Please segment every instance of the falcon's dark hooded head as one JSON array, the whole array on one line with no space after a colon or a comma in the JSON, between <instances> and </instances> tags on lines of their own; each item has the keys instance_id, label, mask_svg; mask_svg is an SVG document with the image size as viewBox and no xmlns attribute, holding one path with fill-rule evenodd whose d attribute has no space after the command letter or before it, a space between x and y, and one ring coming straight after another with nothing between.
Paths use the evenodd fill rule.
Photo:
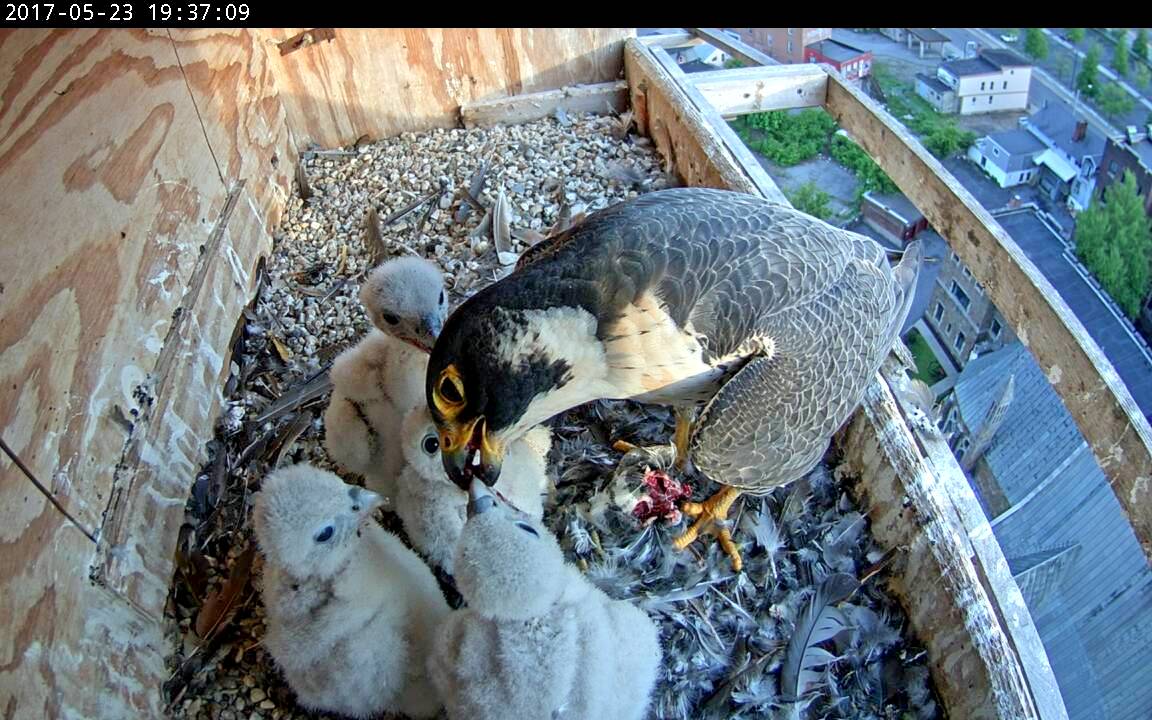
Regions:
<instances>
[{"instance_id":1,"label":"falcon's dark hooded head","mask_svg":"<svg viewBox=\"0 0 1152 720\"><path fill-rule=\"evenodd\" d=\"M443 463L451 481L466 490L475 476L492 486L498 479L505 447L532 427L566 409L599 396L596 378L605 374L605 352L596 336L597 322L594 315L579 305L553 304L548 296L533 296L530 287L516 282L517 303L503 303L500 282L469 299L449 318L430 355L426 380L427 402L440 436Z\"/></svg>"}]
</instances>

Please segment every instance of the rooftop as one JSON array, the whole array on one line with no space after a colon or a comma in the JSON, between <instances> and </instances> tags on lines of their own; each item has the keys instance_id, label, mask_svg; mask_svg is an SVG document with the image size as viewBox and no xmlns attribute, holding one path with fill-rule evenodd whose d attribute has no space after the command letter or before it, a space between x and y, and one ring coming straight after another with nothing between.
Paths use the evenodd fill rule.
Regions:
<instances>
[{"instance_id":1,"label":"rooftop","mask_svg":"<svg viewBox=\"0 0 1152 720\"><path fill-rule=\"evenodd\" d=\"M924 216L903 194L898 193L888 194L880 194L869 190L865 195L867 199L876 204L888 208L906 222L911 222Z\"/></svg>"},{"instance_id":2,"label":"rooftop","mask_svg":"<svg viewBox=\"0 0 1152 720\"><path fill-rule=\"evenodd\" d=\"M1115 139L1115 143L1119 146L1127 149L1136 155L1147 169L1152 173L1152 139L1148 139L1132 144L1123 139Z\"/></svg>"},{"instance_id":3,"label":"rooftop","mask_svg":"<svg viewBox=\"0 0 1152 720\"><path fill-rule=\"evenodd\" d=\"M1030 63L1018 55L1008 50L984 50L978 58L956 60L943 63L941 67L957 77L975 76L996 73L1006 67L1029 67Z\"/></svg>"},{"instance_id":4,"label":"rooftop","mask_svg":"<svg viewBox=\"0 0 1152 720\"><path fill-rule=\"evenodd\" d=\"M1007 49L985 49L980 53L983 58L999 68L1016 67L1029 67L1033 64L1022 56L1011 50Z\"/></svg>"},{"instance_id":5,"label":"rooftop","mask_svg":"<svg viewBox=\"0 0 1152 720\"><path fill-rule=\"evenodd\" d=\"M1026 120L1027 124L1044 134L1058 147L1078 162L1084 155L1090 155L1098 160L1102 157L1106 142L1105 136L1089 124L1083 139L1079 141L1073 141L1077 120L1064 103L1053 103L1031 115Z\"/></svg>"},{"instance_id":6,"label":"rooftop","mask_svg":"<svg viewBox=\"0 0 1152 720\"><path fill-rule=\"evenodd\" d=\"M1101 298L1092 284L1081 275L1076 263L1066 255L1064 242L1033 209L1023 208L995 214L997 220L1054 287L1106 355L1146 418L1152 416L1152 362L1148 348L1134 332L1127 320L1117 317L1110 305Z\"/></svg>"},{"instance_id":7,"label":"rooftop","mask_svg":"<svg viewBox=\"0 0 1152 720\"><path fill-rule=\"evenodd\" d=\"M934 29L930 28L907 28L908 32L920 40L926 43L938 43L948 42L949 38L945 35Z\"/></svg>"},{"instance_id":8,"label":"rooftop","mask_svg":"<svg viewBox=\"0 0 1152 720\"><path fill-rule=\"evenodd\" d=\"M952 88L945 84L934 75L930 75L923 73L917 73L916 78L927 85L931 89L939 93L953 92Z\"/></svg>"},{"instance_id":9,"label":"rooftop","mask_svg":"<svg viewBox=\"0 0 1152 720\"><path fill-rule=\"evenodd\" d=\"M1133 667L1147 667L1152 658L1152 649L1143 633L1120 632L1119 627L1141 627L1152 619L1152 573L1126 519L1093 454L1030 352L1018 341L972 361L962 372L954 390L962 412L985 413L1010 375L1015 377L1015 395L984 459L1012 506L990 521L995 535L1004 551L1014 575L1025 575L1045 560L1067 563L1066 569L1051 566L1045 577L1022 578L1021 589L1040 603L1030 608L1072 717L1099 717L1105 703L1117 712L1116 717L1139 717L1150 696L1148 684ZM1079 545L1078 551L1061 556L1059 550Z\"/></svg>"},{"instance_id":10,"label":"rooftop","mask_svg":"<svg viewBox=\"0 0 1152 720\"><path fill-rule=\"evenodd\" d=\"M991 134L987 137L1011 155L1031 154L1045 150L1046 146L1031 133L1022 129L1015 129Z\"/></svg>"},{"instance_id":11,"label":"rooftop","mask_svg":"<svg viewBox=\"0 0 1152 720\"><path fill-rule=\"evenodd\" d=\"M823 56L837 62L846 62L857 59L868 52L832 39L826 39L807 46L812 48Z\"/></svg>"}]
</instances>

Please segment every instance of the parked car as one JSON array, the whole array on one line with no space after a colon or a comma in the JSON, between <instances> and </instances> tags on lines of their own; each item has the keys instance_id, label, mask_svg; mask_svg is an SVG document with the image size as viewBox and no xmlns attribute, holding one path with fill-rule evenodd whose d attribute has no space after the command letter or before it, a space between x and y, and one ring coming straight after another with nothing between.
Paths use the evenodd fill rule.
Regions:
<instances>
[{"instance_id":1,"label":"parked car","mask_svg":"<svg viewBox=\"0 0 1152 720\"><path fill-rule=\"evenodd\" d=\"M1000 35L1000 39L1006 43L1014 43L1018 41L1019 37L1018 33L1014 32L1009 32Z\"/></svg>"}]
</instances>

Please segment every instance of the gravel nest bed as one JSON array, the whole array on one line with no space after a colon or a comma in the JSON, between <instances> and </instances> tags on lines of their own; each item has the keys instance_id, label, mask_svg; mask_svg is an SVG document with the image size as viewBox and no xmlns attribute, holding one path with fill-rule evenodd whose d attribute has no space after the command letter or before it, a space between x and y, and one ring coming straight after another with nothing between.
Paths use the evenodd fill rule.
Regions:
<instances>
[{"instance_id":1,"label":"gravel nest bed","mask_svg":"<svg viewBox=\"0 0 1152 720\"><path fill-rule=\"evenodd\" d=\"M330 717L301 710L261 644L265 619L259 596L261 559L252 546L251 497L270 468L304 461L337 471L322 446L325 394L298 394L322 375L335 355L361 338L370 327L357 298L359 280L381 259L408 253L428 257L442 266L453 306L509 270L508 260L544 235L606 205L671 185L649 140L630 133L630 117L561 115L518 126L468 130L434 130L336 151L305 151L297 179L300 193L289 201L272 254L262 268L260 289L241 320L216 435L189 497L167 612L174 651L165 691L172 717L221 719ZM611 596L632 599L660 624L666 660L652 705L651 717L789 717L900 718L939 717L923 653L907 632L902 610L882 589L884 559L867 534L867 522L826 467L766 498L748 498L734 516L747 568L736 576L714 542L707 538L678 554L669 541L681 528L660 520L641 526L630 513L644 473L639 452L613 473L622 456L609 447L616 438L654 446L668 441L673 421L667 409L624 402L596 402L553 420L554 445L548 466L556 488L545 518L571 559ZM796 619L836 572L867 579L841 607L846 629L817 648L833 660L803 671L812 699L798 706L785 700L777 681ZM697 477L687 477L698 499L711 489ZM437 573L452 604L460 603L449 578ZM384 525L404 538L396 516L383 512Z\"/></svg>"}]
</instances>

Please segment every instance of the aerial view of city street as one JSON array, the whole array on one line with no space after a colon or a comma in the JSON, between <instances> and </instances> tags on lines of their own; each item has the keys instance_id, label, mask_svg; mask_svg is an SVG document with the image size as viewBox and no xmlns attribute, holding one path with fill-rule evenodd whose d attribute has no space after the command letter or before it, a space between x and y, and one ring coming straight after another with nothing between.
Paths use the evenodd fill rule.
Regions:
<instances>
[{"instance_id":1,"label":"aerial view of city street","mask_svg":"<svg viewBox=\"0 0 1152 720\"><path fill-rule=\"evenodd\" d=\"M934 400L932 417L966 473L1028 605L1071 718L1148 718L1152 692L1152 570L1099 464L1047 377L958 255L873 160L820 108L768 112L731 118L729 124L795 207L833 224L871 236L897 253L917 239L927 254L904 339ZM725 28L723 32L780 63L821 63L830 65L899 120L1000 225L1093 338L1145 418L1152 418L1152 223L1152 69L1147 28ZM741 65L741 60L699 42L669 51L687 73ZM642 35L670 29L639 29Z\"/></svg>"}]
</instances>

